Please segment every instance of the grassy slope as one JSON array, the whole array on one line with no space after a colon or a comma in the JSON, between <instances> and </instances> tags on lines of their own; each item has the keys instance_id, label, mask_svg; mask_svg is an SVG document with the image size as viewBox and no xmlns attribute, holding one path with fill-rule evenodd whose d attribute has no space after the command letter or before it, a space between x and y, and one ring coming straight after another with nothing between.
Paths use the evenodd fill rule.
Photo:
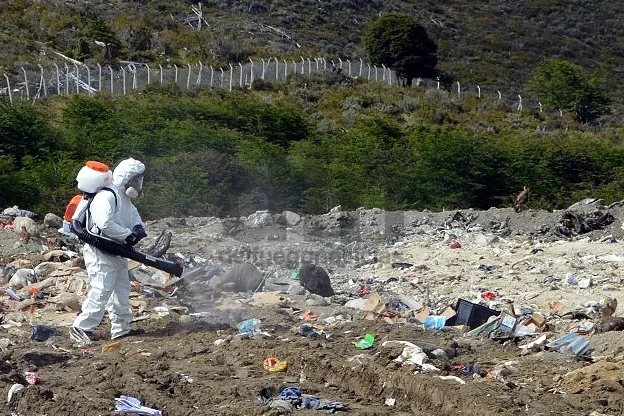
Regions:
<instances>
[{"instance_id":1,"label":"grassy slope","mask_svg":"<svg viewBox=\"0 0 624 416\"><path fill-rule=\"evenodd\" d=\"M117 1L85 0L63 1L6 0L0 11L0 71L14 71L16 62L37 63L51 56L51 47L69 55L83 33L87 15L97 15L108 23L124 46L119 58L165 62L183 62L200 59L204 62L224 63L235 59L244 60L249 56L316 56L358 58L366 55L361 46L361 36L368 23L383 13L398 11L412 14L424 25L439 45L440 67L453 79L461 80L465 85L479 84L485 89L520 90L532 74L533 68L545 58L555 57L570 60L607 79L615 100L622 103L622 89L618 82L624 69L624 26L619 23L624 16L624 11L613 1L549 0L502 2L498 0L471 2L465 0L435 1L326 0L222 1L204 1L205 17L209 24L208 30L197 32L179 22L183 17L192 15L189 1ZM280 28L295 40L287 40L265 26Z\"/></svg>"}]
</instances>

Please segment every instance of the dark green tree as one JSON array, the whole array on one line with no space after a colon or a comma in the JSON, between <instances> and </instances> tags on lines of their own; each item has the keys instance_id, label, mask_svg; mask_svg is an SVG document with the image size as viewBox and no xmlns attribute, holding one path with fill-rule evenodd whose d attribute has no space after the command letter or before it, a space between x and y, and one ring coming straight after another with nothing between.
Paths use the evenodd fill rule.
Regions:
<instances>
[{"instance_id":1,"label":"dark green tree","mask_svg":"<svg viewBox=\"0 0 624 416\"><path fill-rule=\"evenodd\" d=\"M535 76L529 83L528 88L535 92L546 107L557 110L573 112L577 121L583 123L588 123L594 121L609 110L609 100L600 87L600 81L594 78L589 78L584 75L581 68L577 65L564 60L553 59L545 62L537 67Z\"/></svg>"},{"instance_id":2,"label":"dark green tree","mask_svg":"<svg viewBox=\"0 0 624 416\"><path fill-rule=\"evenodd\" d=\"M370 24L364 38L364 43L373 64L378 65L383 64L395 70L404 85L411 85L414 77L434 77L437 73L437 45L432 41L423 27L410 15L396 13L392 13L381 17Z\"/></svg>"},{"instance_id":3,"label":"dark green tree","mask_svg":"<svg viewBox=\"0 0 624 416\"><path fill-rule=\"evenodd\" d=\"M118 57L121 47L121 43L114 32L109 27L105 22L98 17L92 17L88 22L84 30L86 39L90 42L89 49L93 57L102 62L110 62ZM97 47L104 53L95 53Z\"/></svg>"}]
</instances>

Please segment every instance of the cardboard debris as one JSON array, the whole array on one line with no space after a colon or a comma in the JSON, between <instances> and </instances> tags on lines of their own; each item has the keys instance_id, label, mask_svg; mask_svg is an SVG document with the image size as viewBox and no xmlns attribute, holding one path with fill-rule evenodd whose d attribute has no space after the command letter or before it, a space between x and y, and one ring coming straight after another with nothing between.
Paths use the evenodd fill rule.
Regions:
<instances>
[{"instance_id":1,"label":"cardboard debris","mask_svg":"<svg viewBox=\"0 0 624 416\"><path fill-rule=\"evenodd\" d=\"M144 285L160 288L166 288L176 283L181 280L181 278L167 273L150 266L146 266L133 260L129 260L128 263L129 272L132 277Z\"/></svg>"},{"instance_id":2,"label":"cardboard debris","mask_svg":"<svg viewBox=\"0 0 624 416\"><path fill-rule=\"evenodd\" d=\"M258 292L254 294L251 300L249 304L257 307L276 306L286 306L287 300L281 295L279 291L273 291L269 292Z\"/></svg>"},{"instance_id":3,"label":"cardboard debris","mask_svg":"<svg viewBox=\"0 0 624 416\"><path fill-rule=\"evenodd\" d=\"M426 318L430 315L430 311L428 307L425 307L424 309L416 314L415 313L415 317L419 322L423 323Z\"/></svg>"}]
</instances>

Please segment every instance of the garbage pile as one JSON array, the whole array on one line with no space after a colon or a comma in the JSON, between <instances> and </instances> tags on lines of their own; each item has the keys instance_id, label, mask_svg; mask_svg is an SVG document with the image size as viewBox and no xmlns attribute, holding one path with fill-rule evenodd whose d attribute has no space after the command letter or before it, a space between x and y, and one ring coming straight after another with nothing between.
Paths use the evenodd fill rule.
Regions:
<instances>
[{"instance_id":1,"label":"garbage pile","mask_svg":"<svg viewBox=\"0 0 624 416\"><path fill-rule=\"evenodd\" d=\"M259 344L297 339L331 350L333 345L348 338L354 354L343 359L345 368L358 369L391 357L383 367L395 371L410 370L409 376L430 377L460 385L487 380L514 384L521 360L546 354L557 355L581 363L598 358L592 355L594 336L624 329L624 318L620 318L617 299L624 288L619 269L624 260L618 248L622 238L617 207L604 207L595 200L586 200L567 210L540 217L529 209L519 213L463 211L390 215L379 209L344 212L338 206L323 216L303 217L285 210L280 214L257 212L247 217L220 220L212 218L166 219L151 223L150 235L159 235L145 251L185 263L185 273L179 278L130 260L132 282L131 307L136 322L175 316L177 326L209 322L211 330L220 331L210 348L245 342ZM152 352L111 342L102 345L101 353L92 343L76 341L67 349L56 340L64 337L89 288L78 240L62 231L62 219L49 213L40 224L37 214L14 207L4 211L0 219L0 239L7 249L0 260L0 302L3 332L0 349L6 350L21 342L33 342L66 354L93 357L115 351L125 358L135 355L148 357ZM301 410L350 411L351 405L306 389L303 365L294 368L292 358L280 350L253 357L259 373L280 380L279 386L262 389L256 403L284 413ZM491 342L513 350L516 359L500 362L465 360L458 348L426 344L416 336L394 339L378 328L406 327L430 337L442 334L458 344L484 345ZM131 394L115 398L116 410L144 414L161 414ZM8 392L9 403L33 385L46 382L34 371L25 371ZM255 316L259 310L270 310L284 319L275 324ZM552 392L571 391L569 376L563 375ZM530 215L527 228L519 239L514 221ZM384 406L397 406L397 397L387 397ZM178 377L189 385L194 379L185 372ZM292 372L301 372L298 386L293 381ZM322 237L315 240L311 228ZM575 377L590 377L579 371ZM366 328L357 333L351 327ZM613 365L604 371L617 371Z\"/></svg>"}]
</instances>

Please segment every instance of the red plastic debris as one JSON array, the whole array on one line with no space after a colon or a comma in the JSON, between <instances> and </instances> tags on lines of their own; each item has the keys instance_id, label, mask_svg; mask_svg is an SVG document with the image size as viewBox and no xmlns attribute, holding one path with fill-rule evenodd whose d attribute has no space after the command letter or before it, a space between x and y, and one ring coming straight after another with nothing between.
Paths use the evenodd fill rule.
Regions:
<instances>
[{"instance_id":1,"label":"red plastic debris","mask_svg":"<svg viewBox=\"0 0 624 416\"><path fill-rule=\"evenodd\" d=\"M492 301L496 299L497 298L497 294L494 292L491 291L481 292L481 297L483 300Z\"/></svg>"},{"instance_id":2,"label":"red plastic debris","mask_svg":"<svg viewBox=\"0 0 624 416\"><path fill-rule=\"evenodd\" d=\"M453 240L449 246L452 249L458 249L462 247L459 241L455 240Z\"/></svg>"},{"instance_id":3,"label":"red plastic debris","mask_svg":"<svg viewBox=\"0 0 624 416\"><path fill-rule=\"evenodd\" d=\"M36 373L32 372L25 372L24 374L27 382L29 383L27 384L33 385L38 384L41 380L39 376Z\"/></svg>"}]
</instances>

